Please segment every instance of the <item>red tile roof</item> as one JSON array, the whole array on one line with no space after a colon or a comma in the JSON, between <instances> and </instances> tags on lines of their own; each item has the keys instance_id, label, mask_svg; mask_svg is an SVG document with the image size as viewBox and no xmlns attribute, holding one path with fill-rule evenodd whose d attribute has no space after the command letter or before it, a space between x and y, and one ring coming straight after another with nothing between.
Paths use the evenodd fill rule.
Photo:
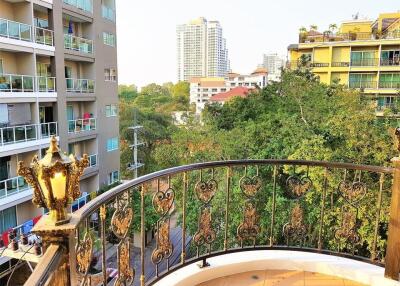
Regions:
<instances>
[{"instance_id":1,"label":"red tile roof","mask_svg":"<svg viewBox=\"0 0 400 286\"><path fill-rule=\"evenodd\" d=\"M217 95L212 96L210 100L216 102L223 102L227 101L236 96L243 97L241 98L247 97L248 93L249 93L250 89L246 87L236 87L226 92L215 94Z\"/></svg>"}]
</instances>

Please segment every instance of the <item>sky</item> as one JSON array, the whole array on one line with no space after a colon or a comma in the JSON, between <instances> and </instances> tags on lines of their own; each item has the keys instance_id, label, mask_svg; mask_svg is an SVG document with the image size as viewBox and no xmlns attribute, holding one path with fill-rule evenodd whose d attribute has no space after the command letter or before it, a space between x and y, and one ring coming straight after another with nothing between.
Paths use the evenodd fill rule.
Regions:
<instances>
[{"instance_id":1,"label":"sky","mask_svg":"<svg viewBox=\"0 0 400 286\"><path fill-rule=\"evenodd\" d=\"M376 19L379 13L399 11L400 7L398 0L336 0L332 1L320 0L183 0L117 0L117 31L119 84L134 84L139 87L152 83L177 82L176 37L176 25L182 24L199 17L204 17L208 20L218 20L221 24L229 53L229 58L232 71L244 74L252 72L262 61L263 53L277 53L286 56L287 45L298 42L298 29L303 26L317 25L320 31L327 30L330 24L352 19L352 15L359 13L360 18Z\"/></svg>"}]
</instances>

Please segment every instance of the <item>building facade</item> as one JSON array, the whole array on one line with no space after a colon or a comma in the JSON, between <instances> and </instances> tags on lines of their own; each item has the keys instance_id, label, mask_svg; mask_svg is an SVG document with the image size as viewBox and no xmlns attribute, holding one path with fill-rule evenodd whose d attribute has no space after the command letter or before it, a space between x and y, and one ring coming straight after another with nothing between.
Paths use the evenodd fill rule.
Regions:
<instances>
[{"instance_id":1,"label":"building facade","mask_svg":"<svg viewBox=\"0 0 400 286\"><path fill-rule=\"evenodd\" d=\"M242 75L235 73L228 73L226 77L214 77L192 78L190 81L190 104L195 104L197 114L201 113L207 103L209 103L210 99L217 94L227 92L237 87L246 87L250 89L259 88L264 88L268 83L268 74L265 68L257 68L252 74L248 75Z\"/></svg>"},{"instance_id":2,"label":"building facade","mask_svg":"<svg viewBox=\"0 0 400 286\"><path fill-rule=\"evenodd\" d=\"M400 13L382 13L375 21L357 19L341 23L337 32L329 31L322 33L315 31L304 31L300 35L298 44L290 45L288 49L290 60L288 66L293 69L303 66L308 67L319 77L322 82L329 84L336 82L346 85L350 88L359 89L365 95L371 96L377 100L377 108L378 116L385 109L392 106L397 97L400 86Z\"/></svg>"},{"instance_id":3,"label":"building facade","mask_svg":"<svg viewBox=\"0 0 400 286\"><path fill-rule=\"evenodd\" d=\"M115 0L104 0L100 1L84 0L77 1L65 0L13 1L0 0L0 169L0 235L6 231L42 215L43 210L35 208L32 203L32 190L22 178L16 175L17 161L23 161L27 166L36 154L41 159L49 145L51 135L57 136L61 149L79 157L85 154L89 155L90 165L84 172L80 185L82 193L91 193L97 191L100 186L119 180L119 124L117 114L117 62L115 8Z\"/></svg>"},{"instance_id":4,"label":"building facade","mask_svg":"<svg viewBox=\"0 0 400 286\"><path fill-rule=\"evenodd\" d=\"M271 53L269 54L264 54L263 56L263 60L262 67L264 67L268 72L268 79L272 81L277 81L280 79L281 71L282 67L284 67L285 61L283 58L276 53Z\"/></svg>"},{"instance_id":5,"label":"building facade","mask_svg":"<svg viewBox=\"0 0 400 286\"><path fill-rule=\"evenodd\" d=\"M178 65L177 76L179 81L187 81L195 77L224 77L227 73L229 69L228 51L226 47L226 41L223 37L222 27L218 21L208 21L203 17L177 27L177 67Z\"/></svg>"}]
</instances>

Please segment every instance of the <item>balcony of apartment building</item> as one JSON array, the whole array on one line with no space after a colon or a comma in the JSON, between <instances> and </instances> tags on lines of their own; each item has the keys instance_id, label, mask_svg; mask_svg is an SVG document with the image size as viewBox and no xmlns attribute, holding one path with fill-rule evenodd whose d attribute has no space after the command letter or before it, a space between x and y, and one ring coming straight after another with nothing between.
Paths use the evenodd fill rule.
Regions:
<instances>
[{"instance_id":1,"label":"balcony of apartment building","mask_svg":"<svg viewBox=\"0 0 400 286\"><path fill-rule=\"evenodd\" d=\"M64 35L64 41L65 59L75 61L79 61L94 62L94 52L93 50L94 46L92 38L94 34L93 27L92 23L85 21L64 13L63 15Z\"/></svg>"},{"instance_id":2,"label":"balcony of apartment building","mask_svg":"<svg viewBox=\"0 0 400 286\"><path fill-rule=\"evenodd\" d=\"M67 107L68 134L69 143L72 143L83 140L87 140L96 138L97 134L96 127L97 129L96 111L96 107L94 102L68 102Z\"/></svg>"},{"instance_id":3,"label":"balcony of apartment building","mask_svg":"<svg viewBox=\"0 0 400 286\"><path fill-rule=\"evenodd\" d=\"M93 0L63 0L63 9L73 13L76 14L81 14L80 17L87 17L91 18L93 13Z\"/></svg>"},{"instance_id":4,"label":"balcony of apartment building","mask_svg":"<svg viewBox=\"0 0 400 286\"><path fill-rule=\"evenodd\" d=\"M89 166L85 170L81 180L84 180L90 177L97 175L99 171L98 152L97 139L88 139L90 140L79 141L68 144L68 154L76 154L77 158L81 158L84 154L88 155L89 162Z\"/></svg>"},{"instance_id":5,"label":"balcony of apartment building","mask_svg":"<svg viewBox=\"0 0 400 286\"><path fill-rule=\"evenodd\" d=\"M20 2L0 0L0 48L16 51L43 53L45 54L54 53L53 31L48 27L48 13L46 9L36 4L33 4L33 16L32 13L32 8L30 3L21 1Z\"/></svg>"},{"instance_id":6,"label":"balcony of apartment building","mask_svg":"<svg viewBox=\"0 0 400 286\"><path fill-rule=\"evenodd\" d=\"M35 151L23 152L18 154L7 156L1 156L0 159L0 211L14 206L21 203L28 201L32 199L32 190L23 177L18 176L16 172L18 162L21 161L27 162L31 160L35 155L39 155L38 149Z\"/></svg>"},{"instance_id":7,"label":"balcony of apartment building","mask_svg":"<svg viewBox=\"0 0 400 286\"><path fill-rule=\"evenodd\" d=\"M58 136L58 125L54 114L55 110L55 103L9 103L7 104L0 104L0 156L8 156L17 154L21 152L26 152L38 149L48 145L50 135Z\"/></svg>"},{"instance_id":8,"label":"balcony of apartment building","mask_svg":"<svg viewBox=\"0 0 400 286\"><path fill-rule=\"evenodd\" d=\"M299 34L299 43L302 44L318 43L333 42L345 42L364 41L379 40L383 40L400 39L400 31L386 32L380 35L380 34L373 32L357 32L337 33L329 32L307 31Z\"/></svg>"},{"instance_id":9,"label":"balcony of apartment building","mask_svg":"<svg viewBox=\"0 0 400 286\"><path fill-rule=\"evenodd\" d=\"M51 69L50 58L49 56L35 55L30 53L20 52L11 52L0 49L0 102L36 102L37 98L48 101L56 101L57 96L56 91L55 77L52 76Z\"/></svg>"},{"instance_id":10,"label":"balcony of apartment building","mask_svg":"<svg viewBox=\"0 0 400 286\"><path fill-rule=\"evenodd\" d=\"M67 238L59 245L53 244L47 249L26 285L51 285L58 281L71 281L62 285L93 284L176 286L191 285L203 286L229 284L241 286L256 285L366 285L399 286L398 247L400 238L398 234L399 222L398 211L400 174L398 168L317 161L271 160L241 160L198 163L161 170L123 183L98 196L73 213L68 224L60 226L51 226L42 219L34 228L39 233L51 232L57 236ZM154 240L146 234L150 224L156 228ZM75 266L63 271L55 271L65 263ZM135 225L141 232L132 238L131 228ZM66 261L58 262L57 257L66 257ZM288 201L284 204L280 203L282 196ZM133 205L130 198L138 198ZM64 244L70 246L66 252Z\"/></svg>"},{"instance_id":11,"label":"balcony of apartment building","mask_svg":"<svg viewBox=\"0 0 400 286\"><path fill-rule=\"evenodd\" d=\"M91 79L95 77L94 65L91 63L72 61L65 60L65 77L66 83L67 101L95 101L95 80Z\"/></svg>"}]
</instances>

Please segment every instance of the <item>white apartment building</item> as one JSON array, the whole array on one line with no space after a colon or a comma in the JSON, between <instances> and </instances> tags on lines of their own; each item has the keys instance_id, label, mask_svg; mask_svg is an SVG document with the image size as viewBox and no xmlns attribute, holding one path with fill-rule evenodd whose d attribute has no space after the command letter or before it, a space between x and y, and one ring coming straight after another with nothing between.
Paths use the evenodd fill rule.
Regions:
<instances>
[{"instance_id":1,"label":"white apartment building","mask_svg":"<svg viewBox=\"0 0 400 286\"><path fill-rule=\"evenodd\" d=\"M190 104L196 104L196 112L197 114L201 113L205 106L214 95L221 93L226 92L236 87L246 87L250 89L259 88L264 88L268 83L268 74L265 68L257 68L254 72L249 75L243 75L235 73L228 73L226 77L212 77L192 78L190 81Z\"/></svg>"},{"instance_id":2,"label":"white apartment building","mask_svg":"<svg viewBox=\"0 0 400 286\"><path fill-rule=\"evenodd\" d=\"M222 27L218 21L208 21L204 18L199 18L186 24L180 25L177 28L177 57L178 65L177 76L179 81L187 81L195 77L225 77L229 69L228 51L226 47L226 41L223 37Z\"/></svg>"},{"instance_id":3,"label":"white apartment building","mask_svg":"<svg viewBox=\"0 0 400 286\"><path fill-rule=\"evenodd\" d=\"M267 69L268 75L268 79L271 81L276 81L280 79L281 72L281 68L283 67L285 62L284 58L280 56L276 53L271 53L269 54L264 54L263 57L263 62L262 66L266 69Z\"/></svg>"}]
</instances>

